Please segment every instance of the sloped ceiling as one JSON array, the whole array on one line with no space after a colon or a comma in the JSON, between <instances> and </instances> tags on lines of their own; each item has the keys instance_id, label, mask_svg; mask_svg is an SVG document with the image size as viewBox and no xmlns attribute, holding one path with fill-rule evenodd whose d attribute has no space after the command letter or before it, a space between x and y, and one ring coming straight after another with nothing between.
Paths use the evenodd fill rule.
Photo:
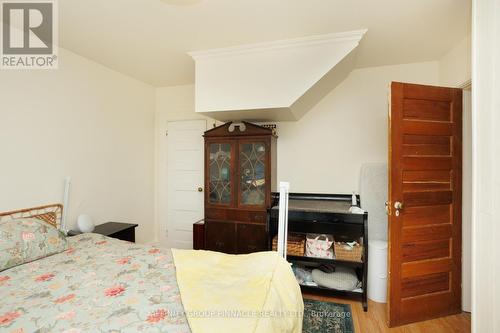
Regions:
<instances>
[{"instance_id":1,"label":"sloped ceiling","mask_svg":"<svg viewBox=\"0 0 500 333\"><path fill-rule=\"evenodd\" d=\"M354 68L356 49L366 30L358 30L347 32L312 36L304 38L284 40L267 43L252 44L235 47L194 52L190 53L196 63L196 111L222 121L245 119L256 121L275 121L298 120L328 93L337 86Z\"/></svg>"},{"instance_id":2,"label":"sloped ceiling","mask_svg":"<svg viewBox=\"0 0 500 333\"><path fill-rule=\"evenodd\" d=\"M60 41L61 46L104 65L155 86L164 86L194 83L194 63L187 53L191 51L270 41L367 28L368 32L358 50L358 67L437 60L470 32L470 0L420 0L416 1L384 0L211 0L63 0L59 2Z\"/></svg>"}]
</instances>

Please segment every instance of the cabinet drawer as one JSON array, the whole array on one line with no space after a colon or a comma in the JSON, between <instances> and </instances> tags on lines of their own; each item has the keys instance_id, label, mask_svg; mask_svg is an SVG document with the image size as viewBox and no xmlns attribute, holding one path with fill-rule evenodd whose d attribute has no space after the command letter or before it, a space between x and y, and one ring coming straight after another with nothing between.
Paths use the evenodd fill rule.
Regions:
<instances>
[{"instance_id":1,"label":"cabinet drawer","mask_svg":"<svg viewBox=\"0 0 500 333\"><path fill-rule=\"evenodd\" d=\"M205 221L205 245L206 249L214 251L227 253L232 254L236 253L236 227L235 223L231 222L213 221Z\"/></svg>"},{"instance_id":2,"label":"cabinet drawer","mask_svg":"<svg viewBox=\"0 0 500 333\"><path fill-rule=\"evenodd\" d=\"M205 208L205 218L208 219L219 220L223 220L221 221L227 220L227 209L207 208Z\"/></svg>"},{"instance_id":3,"label":"cabinet drawer","mask_svg":"<svg viewBox=\"0 0 500 333\"><path fill-rule=\"evenodd\" d=\"M265 211L249 211L247 217L248 215L248 222L254 222L261 223L265 224L267 219L267 212Z\"/></svg>"},{"instance_id":4,"label":"cabinet drawer","mask_svg":"<svg viewBox=\"0 0 500 333\"><path fill-rule=\"evenodd\" d=\"M237 224L237 230L236 234L237 242L237 252L240 254L263 251L267 250L267 236L266 229L265 225L240 223L241 224Z\"/></svg>"},{"instance_id":5,"label":"cabinet drawer","mask_svg":"<svg viewBox=\"0 0 500 333\"><path fill-rule=\"evenodd\" d=\"M243 222L259 223L264 224L266 223L267 216L267 212L265 211L258 211L238 210L235 210L228 212L228 219Z\"/></svg>"},{"instance_id":6,"label":"cabinet drawer","mask_svg":"<svg viewBox=\"0 0 500 333\"><path fill-rule=\"evenodd\" d=\"M260 223L265 224L266 222L267 216L267 212L265 211L240 210L239 210L235 210L234 212L233 210L230 218L236 221L245 222Z\"/></svg>"},{"instance_id":7,"label":"cabinet drawer","mask_svg":"<svg viewBox=\"0 0 500 333\"><path fill-rule=\"evenodd\" d=\"M267 211L256 211L236 209L225 209L209 208L205 208L205 218L210 219L222 221L234 221L243 222L260 223L265 224L267 219Z\"/></svg>"}]
</instances>

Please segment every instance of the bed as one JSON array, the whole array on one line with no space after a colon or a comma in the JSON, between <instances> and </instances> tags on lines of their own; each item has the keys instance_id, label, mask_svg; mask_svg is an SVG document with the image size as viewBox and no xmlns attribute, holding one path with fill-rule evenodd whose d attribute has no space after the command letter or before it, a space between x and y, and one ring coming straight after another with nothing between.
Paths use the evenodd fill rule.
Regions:
<instances>
[{"instance_id":1,"label":"bed","mask_svg":"<svg viewBox=\"0 0 500 333\"><path fill-rule=\"evenodd\" d=\"M288 264L273 251L239 256L222 254L208 251L172 250L126 242L95 234L83 234L64 239L66 248L58 253L8 268L0 272L0 332L177 332L301 332L303 305L299 287ZM50 232L59 224L62 208L59 204L8 213L0 214L0 247L10 237L8 232L2 231L1 226L12 226L16 223L34 223L32 219L43 220ZM55 244L54 236L47 236L46 242ZM25 242L34 238L28 231Z\"/></svg>"}]
</instances>

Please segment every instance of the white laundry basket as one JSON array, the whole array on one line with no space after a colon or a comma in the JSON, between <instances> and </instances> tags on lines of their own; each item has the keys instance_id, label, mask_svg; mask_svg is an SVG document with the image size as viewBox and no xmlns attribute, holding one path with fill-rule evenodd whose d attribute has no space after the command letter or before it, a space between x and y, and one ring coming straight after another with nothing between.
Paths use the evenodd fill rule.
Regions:
<instances>
[{"instance_id":1,"label":"white laundry basket","mask_svg":"<svg viewBox=\"0 0 500 333\"><path fill-rule=\"evenodd\" d=\"M368 269L368 298L376 302L382 303L386 303L387 295L387 256L388 246L387 241L377 240L369 240Z\"/></svg>"}]
</instances>

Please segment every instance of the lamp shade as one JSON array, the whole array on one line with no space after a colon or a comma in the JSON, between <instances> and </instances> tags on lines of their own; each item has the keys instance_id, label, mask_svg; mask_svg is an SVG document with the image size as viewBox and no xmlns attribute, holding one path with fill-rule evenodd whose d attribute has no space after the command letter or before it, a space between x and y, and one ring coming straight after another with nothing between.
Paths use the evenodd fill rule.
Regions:
<instances>
[{"instance_id":1,"label":"lamp shade","mask_svg":"<svg viewBox=\"0 0 500 333\"><path fill-rule=\"evenodd\" d=\"M93 231L95 227L93 220L91 216L84 214L82 214L78 216L77 221L77 225L79 230L83 233L88 233Z\"/></svg>"}]
</instances>

